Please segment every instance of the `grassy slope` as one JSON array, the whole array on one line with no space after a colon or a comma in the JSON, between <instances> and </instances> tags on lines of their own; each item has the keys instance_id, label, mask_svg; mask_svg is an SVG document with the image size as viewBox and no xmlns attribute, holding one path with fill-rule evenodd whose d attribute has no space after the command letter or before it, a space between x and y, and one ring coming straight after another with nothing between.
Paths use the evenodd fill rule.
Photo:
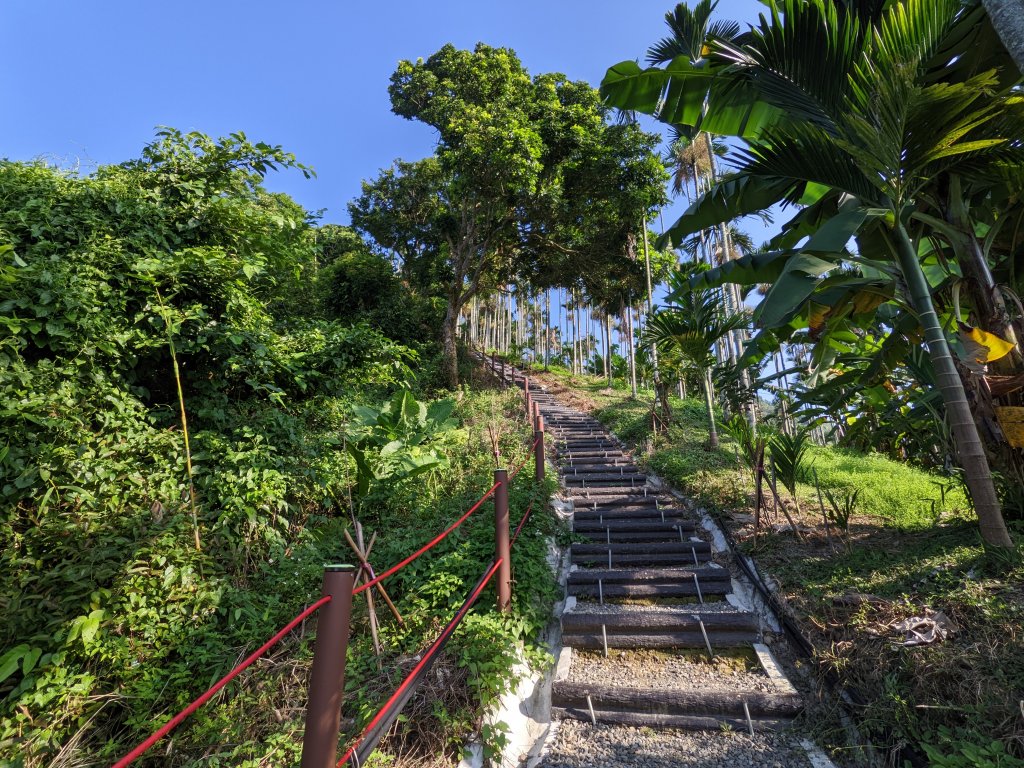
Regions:
<instances>
[{"instance_id":1,"label":"grassy slope","mask_svg":"<svg viewBox=\"0 0 1024 768\"><path fill-rule=\"evenodd\" d=\"M1020 629L1024 615L1024 567L993 564L985 554L963 492L940 478L877 455L867 456L833 448L815 448L810 456L824 488L861 489L859 513L851 524L850 549L828 547L813 485L799 486L807 543L800 544L785 530L760 535L755 546L751 527L752 484L736 463L733 445L725 437L720 451L706 452L707 429L704 405L698 400L673 401L676 422L667 438L650 443L650 392L633 402L624 390L608 390L595 378L572 380L562 372L553 372L549 382L579 388L598 416L622 438L651 449L645 461L652 470L718 514L743 546L776 581L805 633L814 643L820 671L832 671L871 702L859 713L866 732L885 751L909 742L934 745L934 765L1020 765L1000 751L1024 753L1024 647ZM946 643L917 648L899 647L891 624L911 616L925 615L929 609L944 611L959 628Z\"/></svg>"}]
</instances>

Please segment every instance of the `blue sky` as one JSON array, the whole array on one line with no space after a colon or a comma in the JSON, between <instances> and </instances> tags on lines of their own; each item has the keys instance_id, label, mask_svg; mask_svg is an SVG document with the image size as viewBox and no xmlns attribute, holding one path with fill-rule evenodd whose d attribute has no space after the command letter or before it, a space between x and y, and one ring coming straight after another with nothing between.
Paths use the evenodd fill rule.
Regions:
<instances>
[{"instance_id":1,"label":"blue sky","mask_svg":"<svg viewBox=\"0 0 1024 768\"><path fill-rule=\"evenodd\" d=\"M387 94L388 79L400 59L428 56L447 42L470 49L477 41L515 49L532 75L556 70L597 85L608 67L622 59L642 57L647 46L665 34L663 14L673 6L671 0L563 0L391 2L224 0L159 2L150 0L5 0L0 5L0 28L5 29L4 62L0 75L0 156L21 160L41 157L64 166L93 167L137 157L159 124L221 136L242 129L251 139L280 144L318 172L318 178L308 182L298 173L272 176L266 184L272 189L289 193L310 210L325 209L324 222L347 222L346 203L359 193L359 184L398 157L416 159L432 152L435 137L430 128L392 115ZM752 23L762 8L755 0L721 0L718 15Z\"/></svg>"}]
</instances>

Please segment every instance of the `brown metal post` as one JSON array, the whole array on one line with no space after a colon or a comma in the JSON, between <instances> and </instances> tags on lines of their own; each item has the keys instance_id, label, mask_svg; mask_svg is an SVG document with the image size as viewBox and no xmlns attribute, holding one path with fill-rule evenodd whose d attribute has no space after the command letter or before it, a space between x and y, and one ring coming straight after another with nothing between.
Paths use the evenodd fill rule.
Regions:
<instances>
[{"instance_id":1,"label":"brown metal post","mask_svg":"<svg viewBox=\"0 0 1024 768\"><path fill-rule=\"evenodd\" d=\"M533 403L532 398L529 392L526 395L526 417L528 421L532 418L533 407Z\"/></svg>"},{"instance_id":2,"label":"brown metal post","mask_svg":"<svg viewBox=\"0 0 1024 768\"><path fill-rule=\"evenodd\" d=\"M498 608L502 611L509 611L511 596L510 532L508 486L508 472L502 468L494 471L494 483L500 483L494 494L496 558L501 558L501 563L497 572Z\"/></svg>"},{"instance_id":3,"label":"brown metal post","mask_svg":"<svg viewBox=\"0 0 1024 768\"><path fill-rule=\"evenodd\" d=\"M345 660L348 642L355 569L353 565L326 565L323 580L323 596L331 595L332 600L320 608L309 691L301 763L301 768L334 768L337 756L341 701L344 686Z\"/></svg>"},{"instance_id":4,"label":"brown metal post","mask_svg":"<svg viewBox=\"0 0 1024 768\"><path fill-rule=\"evenodd\" d=\"M545 477L545 446L544 444L545 434L543 417L538 414L536 423L535 434L536 445L535 452L535 478L538 483L543 482Z\"/></svg>"}]
</instances>

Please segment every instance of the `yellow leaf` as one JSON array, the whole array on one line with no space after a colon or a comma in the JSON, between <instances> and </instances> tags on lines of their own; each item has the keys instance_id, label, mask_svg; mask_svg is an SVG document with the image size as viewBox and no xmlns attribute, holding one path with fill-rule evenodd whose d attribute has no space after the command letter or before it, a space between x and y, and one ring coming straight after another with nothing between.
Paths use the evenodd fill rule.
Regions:
<instances>
[{"instance_id":1,"label":"yellow leaf","mask_svg":"<svg viewBox=\"0 0 1024 768\"><path fill-rule=\"evenodd\" d=\"M961 322L959 326L959 335L969 359L967 362L982 365L1000 359L1013 350L1015 345L993 334Z\"/></svg>"}]
</instances>

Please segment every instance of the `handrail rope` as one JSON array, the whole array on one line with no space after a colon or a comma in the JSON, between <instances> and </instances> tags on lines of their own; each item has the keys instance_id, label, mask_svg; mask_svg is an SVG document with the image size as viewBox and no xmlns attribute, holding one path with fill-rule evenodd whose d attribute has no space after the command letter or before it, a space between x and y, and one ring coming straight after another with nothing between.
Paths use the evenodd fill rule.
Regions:
<instances>
[{"instance_id":1,"label":"handrail rope","mask_svg":"<svg viewBox=\"0 0 1024 768\"><path fill-rule=\"evenodd\" d=\"M513 534L510 541L510 547L514 545L523 527L531 513L534 505L534 500L531 501L522 517Z\"/></svg>"},{"instance_id":2,"label":"handrail rope","mask_svg":"<svg viewBox=\"0 0 1024 768\"><path fill-rule=\"evenodd\" d=\"M366 742L367 734L381 724L389 714L389 710L398 703L394 716L404 707L405 701L414 689L413 685L421 673L428 669L435 655L444 645L449 637L481 594L502 563L502 558L497 558L483 575L459 610L423 655L420 660L395 691L337 763L338 768L343 765L355 754L355 766L361 765L364 756L360 756L357 750ZM375 748L383 734L375 734L375 739L368 743L370 753ZM384 727L390 727L389 722Z\"/></svg>"},{"instance_id":3,"label":"handrail rope","mask_svg":"<svg viewBox=\"0 0 1024 768\"><path fill-rule=\"evenodd\" d=\"M509 481L511 482L514 478L525 466L533 457L534 459L533 453L536 449L540 440L539 435L534 441L527 453L527 455L523 462L514 470L509 475Z\"/></svg>"},{"instance_id":4,"label":"handrail rope","mask_svg":"<svg viewBox=\"0 0 1024 768\"><path fill-rule=\"evenodd\" d=\"M228 683L257 660L267 651L309 616L332 600L331 596L327 595L321 598L303 611L259 648L164 725L130 752L113 765L113 768L124 768L150 749L153 745L203 705Z\"/></svg>"},{"instance_id":5,"label":"handrail rope","mask_svg":"<svg viewBox=\"0 0 1024 768\"><path fill-rule=\"evenodd\" d=\"M473 506L451 525L441 533L414 553L366 583L353 590L354 596L374 586L403 568L415 560L435 546L457 528L491 496L502 483L497 481Z\"/></svg>"}]
</instances>

